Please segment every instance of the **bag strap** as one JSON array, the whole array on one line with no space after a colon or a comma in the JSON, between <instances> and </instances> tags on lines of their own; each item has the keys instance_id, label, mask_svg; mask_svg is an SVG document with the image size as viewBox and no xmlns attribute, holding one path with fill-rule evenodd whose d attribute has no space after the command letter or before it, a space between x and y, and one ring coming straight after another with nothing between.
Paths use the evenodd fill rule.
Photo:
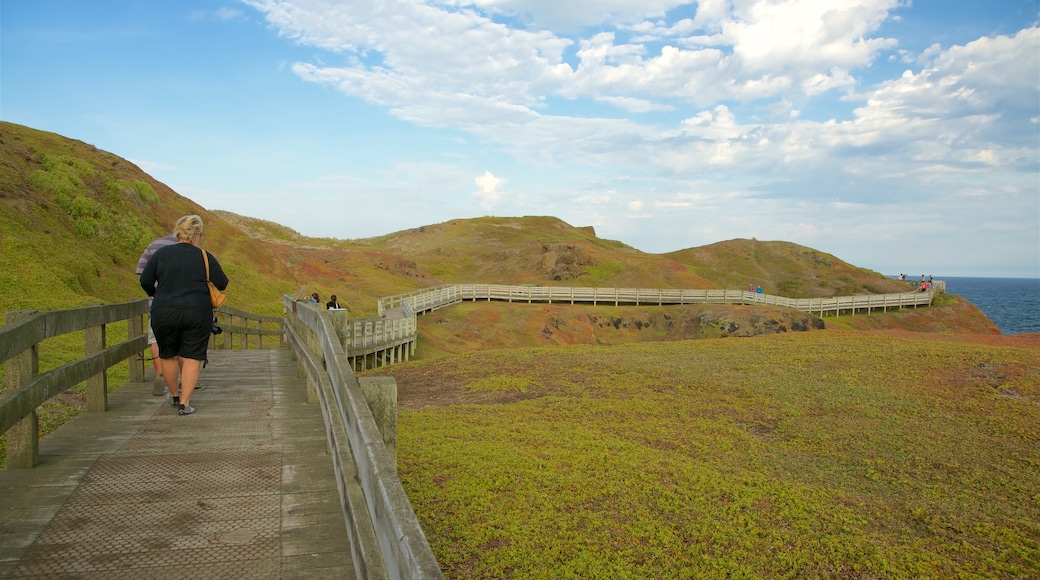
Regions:
<instances>
[{"instance_id":1,"label":"bag strap","mask_svg":"<svg viewBox=\"0 0 1040 580\"><path fill-rule=\"evenodd\" d=\"M210 280L210 274L208 258L207 252L203 249L199 248L202 252L204 258L206 273L206 279L208 283Z\"/></svg>"}]
</instances>

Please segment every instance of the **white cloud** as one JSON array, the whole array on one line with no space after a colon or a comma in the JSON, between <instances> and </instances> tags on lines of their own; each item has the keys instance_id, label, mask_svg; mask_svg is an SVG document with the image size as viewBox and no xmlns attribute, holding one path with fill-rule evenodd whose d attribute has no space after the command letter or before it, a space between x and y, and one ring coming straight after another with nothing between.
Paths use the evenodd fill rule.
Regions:
<instances>
[{"instance_id":1,"label":"white cloud","mask_svg":"<svg viewBox=\"0 0 1040 580\"><path fill-rule=\"evenodd\" d=\"M607 103L626 110L637 113L645 113L655 111L665 111L672 110L675 108L669 105L658 104L642 99L626 97L607 97L598 97L596 100Z\"/></svg>"},{"instance_id":2,"label":"white cloud","mask_svg":"<svg viewBox=\"0 0 1040 580\"><path fill-rule=\"evenodd\" d=\"M630 0L570 0L563 2L556 0L442 0L443 4L459 7L477 7L496 14L512 16L538 28L559 29L569 30L597 24L620 24L643 21L644 19L663 16L667 10L686 4L685 0L641 0L637 2Z\"/></svg>"},{"instance_id":3,"label":"white cloud","mask_svg":"<svg viewBox=\"0 0 1040 580\"><path fill-rule=\"evenodd\" d=\"M480 199L480 207L486 211L490 211L502 200L503 194L499 189L505 183L505 179L496 177L487 170L483 175L475 178L474 181L478 187L478 191L473 194Z\"/></svg>"},{"instance_id":4,"label":"white cloud","mask_svg":"<svg viewBox=\"0 0 1040 580\"><path fill-rule=\"evenodd\" d=\"M886 220L896 200L911 199L942 215L936 228L970 227L971 221L942 203L954 191L969 191L978 199L1001 200L974 218L1003 223L1005 214L1036 206L1038 159L1037 138L1040 30L1033 25L1009 36L984 37L957 47L934 44L917 54L878 32L896 9L910 9L906 0L705 0L694 3L665 0L434 0L424 1L241 0L262 11L275 31L299 44L329 51L321 58L293 64L296 75L382 107L410 125L452 129L535 170L564 167L604 173L599 187L576 191L554 184L553 207L609 232L634 213L676 223L682 234L730 232L767 239L765 232L820 241L838 239L856 219ZM477 180L480 207L487 211L503 203L502 180L487 172ZM903 75L869 85L861 75L875 63L897 61L909 67ZM603 204L594 213L577 206L591 197ZM615 169L638 176L625 184L613 175ZM905 230L885 232L892 240L905 239ZM748 212L751 205L767 203L765 212ZM819 222L805 222L804 211L813 213ZM678 222L707 221L688 228ZM523 200L510 200L511 207L522 208Z\"/></svg>"}]
</instances>

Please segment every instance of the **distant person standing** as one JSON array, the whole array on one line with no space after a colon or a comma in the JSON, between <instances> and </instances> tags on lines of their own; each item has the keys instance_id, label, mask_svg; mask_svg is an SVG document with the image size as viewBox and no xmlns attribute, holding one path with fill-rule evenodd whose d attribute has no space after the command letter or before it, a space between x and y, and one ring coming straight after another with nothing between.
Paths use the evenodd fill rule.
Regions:
<instances>
[{"instance_id":1,"label":"distant person standing","mask_svg":"<svg viewBox=\"0 0 1040 580\"><path fill-rule=\"evenodd\" d=\"M179 406L180 416L195 413L190 401L198 379L202 361L206 360L209 339L213 326L213 313L206 277L206 258L209 262L210 280L220 290L226 289L229 281L215 257L199 247L203 234L203 223L199 215L189 215L178 219L174 232L178 243L157 249L143 269L140 280L141 287L150 296L154 297L152 308L152 326L158 346L166 383L173 403ZM181 359L180 386L173 377L177 369L177 356Z\"/></svg>"},{"instance_id":2,"label":"distant person standing","mask_svg":"<svg viewBox=\"0 0 1040 580\"><path fill-rule=\"evenodd\" d=\"M314 291L308 301L308 302L314 304L320 304L320 298L318 293Z\"/></svg>"},{"instance_id":3,"label":"distant person standing","mask_svg":"<svg viewBox=\"0 0 1040 580\"><path fill-rule=\"evenodd\" d=\"M148 324L148 343L151 354L155 372L155 378L152 392L153 396L161 396L166 392L166 388L158 348L151 324L151 313L152 299L149 297L148 306L149 311ZM154 253L160 248L177 243L176 235L171 234L154 240L149 244L139 258L136 268L136 275L140 276L145 266Z\"/></svg>"},{"instance_id":4,"label":"distant person standing","mask_svg":"<svg viewBox=\"0 0 1040 580\"><path fill-rule=\"evenodd\" d=\"M337 295L331 295L330 301L326 303L327 310L341 310L342 308L337 299Z\"/></svg>"}]
</instances>

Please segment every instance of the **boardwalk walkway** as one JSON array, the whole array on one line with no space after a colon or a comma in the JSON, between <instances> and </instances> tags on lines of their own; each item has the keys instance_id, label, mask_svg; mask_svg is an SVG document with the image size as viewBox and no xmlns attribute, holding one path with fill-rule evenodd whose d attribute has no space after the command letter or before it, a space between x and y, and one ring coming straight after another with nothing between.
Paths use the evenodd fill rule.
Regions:
<instances>
[{"instance_id":1,"label":"boardwalk walkway","mask_svg":"<svg viewBox=\"0 0 1040 580\"><path fill-rule=\"evenodd\" d=\"M221 578L353 578L354 571L319 407L306 404L305 379L298 378L288 349L228 351L210 350L211 361L199 380L206 388L193 395L194 416L177 416L175 409L150 394L151 383L129 383L110 394L108 413L82 414L40 441L41 461L35 469L0 470L0 578Z\"/></svg>"}]
</instances>

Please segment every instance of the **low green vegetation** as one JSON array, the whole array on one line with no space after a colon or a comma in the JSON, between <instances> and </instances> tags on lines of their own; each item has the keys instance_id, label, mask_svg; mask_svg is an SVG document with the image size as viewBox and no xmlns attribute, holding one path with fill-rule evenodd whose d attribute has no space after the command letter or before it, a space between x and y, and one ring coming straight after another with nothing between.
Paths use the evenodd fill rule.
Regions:
<instances>
[{"instance_id":1,"label":"low green vegetation","mask_svg":"<svg viewBox=\"0 0 1040 580\"><path fill-rule=\"evenodd\" d=\"M440 564L449 578L696 578L725 577L1022 578L1040 575L1040 365L1035 348L998 346L934 337L897 338L856 332L826 332L741 339L490 351L388 368L405 393L411 381L434 381L446 391L460 390L486 402L489 390L499 390L504 397L481 404L406 408L400 413L398 450L400 477Z\"/></svg>"}]
</instances>

